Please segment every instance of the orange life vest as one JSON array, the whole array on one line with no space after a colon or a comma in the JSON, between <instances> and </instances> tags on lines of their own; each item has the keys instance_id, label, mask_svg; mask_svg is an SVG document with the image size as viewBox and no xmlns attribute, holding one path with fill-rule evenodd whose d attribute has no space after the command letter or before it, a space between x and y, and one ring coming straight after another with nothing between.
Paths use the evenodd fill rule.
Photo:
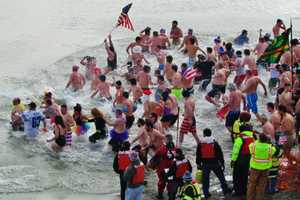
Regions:
<instances>
[{"instance_id":1,"label":"orange life vest","mask_svg":"<svg viewBox=\"0 0 300 200\"><path fill-rule=\"evenodd\" d=\"M201 155L203 159L212 159L216 157L215 152L215 150L214 143L201 143Z\"/></svg>"},{"instance_id":2,"label":"orange life vest","mask_svg":"<svg viewBox=\"0 0 300 200\"><path fill-rule=\"evenodd\" d=\"M140 165L136 166L134 166L135 170L135 173L131 181L131 184L134 185L143 184L144 182L144 178L145 168L143 164L141 163Z\"/></svg>"},{"instance_id":3,"label":"orange life vest","mask_svg":"<svg viewBox=\"0 0 300 200\"><path fill-rule=\"evenodd\" d=\"M185 158L184 160L178 161L176 161L176 175L175 173L176 178L182 178L182 177L187 170L188 172L189 168L188 162Z\"/></svg>"},{"instance_id":4,"label":"orange life vest","mask_svg":"<svg viewBox=\"0 0 300 200\"><path fill-rule=\"evenodd\" d=\"M121 171L125 171L125 170L131 163L130 159L129 158L130 151L119 151L118 154L118 162L119 170Z\"/></svg>"}]
</instances>

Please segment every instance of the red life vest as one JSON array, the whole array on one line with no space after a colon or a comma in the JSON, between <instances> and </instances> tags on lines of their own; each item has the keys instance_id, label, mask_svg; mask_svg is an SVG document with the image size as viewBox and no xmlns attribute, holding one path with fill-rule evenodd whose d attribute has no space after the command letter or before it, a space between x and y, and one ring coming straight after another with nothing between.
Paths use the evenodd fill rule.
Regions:
<instances>
[{"instance_id":1,"label":"red life vest","mask_svg":"<svg viewBox=\"0 0 300 200\"><path fill-rule=\"evenodd\" d=\"M118 154L118 162L119 170L121 171L125 171L125 170L131 163L130 159L129 158L130 151L119 151Z\"/></svg>"},{"instance_id":2,"label":"red life vest","mask_svg":"<svg viewBox=\"0 0 300 200\"><path fill-rule=\"evenodd\" d=\"M134 174L133 178L132 178L130 183L133 185L143 184L144 182L144 178L145 168L143 164L141 163L140 165L136 166L134 166L135 170L135 174Z\"/></svg>"},{"instance_id":3,"label":"red life vest","mask_svg":"<svg viewBox=\"0 0 300 200\"><path fill-rule=\"evenodd\" d=\"M216 157L215 152L215 150L214 143L201 143L201 155L203 159L212 159Z\"/></svg>"},{"instance_id":4,"label":"red life vest","mask_svg":"<svg viewBox=\"0 0 300 200\"><path fill-rule=\"evenodd\" d=\"M253 137L251 136L246 135L242 133L241 132L240 136L243 142L240 152L241 155L250 155L249 145L255 141Z\"/></svg>"},{"instance_id":5,"label":"red life vest","mask_svg":"<svg viewBox=\"0 0 300 200\"><path fill-rule=\"evenodd\" d=\"M178 161L176 161L176 175L175 173L176 178L182 178L185 172L189 170L189 167L188 162L185 158L184 160Z\"/></svg>"}]
</instances>

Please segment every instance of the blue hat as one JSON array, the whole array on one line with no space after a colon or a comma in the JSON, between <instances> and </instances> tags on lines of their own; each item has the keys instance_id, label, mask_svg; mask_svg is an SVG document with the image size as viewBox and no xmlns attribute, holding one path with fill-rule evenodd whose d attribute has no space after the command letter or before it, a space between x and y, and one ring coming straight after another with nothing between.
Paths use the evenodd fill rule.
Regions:
<instances>
[{"instance_id":1,"label":"blue hat","mask_svg":"<svg viewBox=\"0 0 300 200\"><path fill-rule=\"evenodd\" d=\"M225 52L224 48L222 47L221 46L218 50L219 55L220 54L224 54Z\"/></svg>"},{"instance_id":2,"label":"blue hat","mask_svg":"<svg viewBox=\"0 0 300 200\"><path fill-rule=\"evenodd\" d=\"M160 31L160 33L165 33L167 31L163 28L161 28Z\"/></svg>"},{"instance_id":3,"label":"blue hat","mask_svg":"<svg viewBox=\"0 0 300 200\"><path fill-rule=\"evenodd\" d=\"M186 171L183 176L183 181L187 182L188 181L192 181L192 176L190 171Z\"/></svg>"},{"instance_id":4,"label":"blue hat","mask_svg":"<svg viewBox=\"0 0 300 200\"><path fill-rule=\"evenodd\" d=\"M221 39L219 35L218 38L217 36L214 40L215 43L221 43Z\"/></svg>"}]
</instances>

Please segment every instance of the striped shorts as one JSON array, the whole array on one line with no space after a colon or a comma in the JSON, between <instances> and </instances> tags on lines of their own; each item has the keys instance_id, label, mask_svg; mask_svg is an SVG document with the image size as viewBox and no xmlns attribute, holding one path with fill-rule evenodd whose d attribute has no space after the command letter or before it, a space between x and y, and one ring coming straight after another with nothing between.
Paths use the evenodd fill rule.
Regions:
<instances>
[{"instance_id":1,"label":"striped shorts","mask_svg":"<svg viewBox=\"0 0 300 200\"><path fill-rule=\"evenodd\" d=\"M66 144L67 145L72 145L72 132L68 132L65 134Z\"/></svg>"},{"instance_id":2,"label":"striped shorts","mask_svg":"<svg viewBox=\"0 0 300 200\"><path fill-rule=\"evenodd\" d=\"M184 119L181 125L180 132L180 133L185 134L189 133L187 132L196 133L196 121L194 116L192 120L185 118Z\"/></svg>"}]
</instances>

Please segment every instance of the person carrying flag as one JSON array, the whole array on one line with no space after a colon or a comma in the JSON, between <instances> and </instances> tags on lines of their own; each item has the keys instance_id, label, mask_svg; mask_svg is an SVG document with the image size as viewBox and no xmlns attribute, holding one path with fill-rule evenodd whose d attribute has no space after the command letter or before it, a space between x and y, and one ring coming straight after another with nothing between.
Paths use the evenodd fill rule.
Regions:
<instances>
[{"instance_id":1,"label":"person carrying flag","mask_svg":"<svg viewBox=\"0 0 300 200\"><path fill-rule=\"evenodd\" d=\"M197 70L190 67L185 63L182 63L181 68L181 72L182 78L181 80L183 88L183 91L186 91L192 94L194 93L193 84L194 77L196 76L197 72Z\"/></svg>"}]
</instances>

